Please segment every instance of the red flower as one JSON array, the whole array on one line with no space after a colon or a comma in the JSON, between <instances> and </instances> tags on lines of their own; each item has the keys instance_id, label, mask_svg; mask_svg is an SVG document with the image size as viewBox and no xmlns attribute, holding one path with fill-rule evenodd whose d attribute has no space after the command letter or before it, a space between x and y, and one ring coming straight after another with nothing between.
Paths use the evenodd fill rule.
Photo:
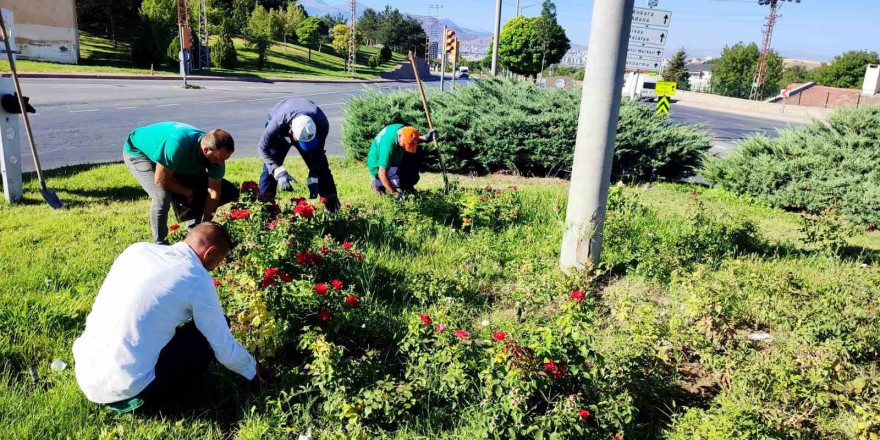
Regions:
<instances>
[{"instance_id":1,"label":"red flower","mask_svg":"<svg viewBox=\"0 0 880 440\"><path fill-rule=\"evenodd\" d=\"M347 241L343 243L341 247L344 249L349 249L353 246L353 244Z\"/></svg>"},{"instance_id":2,"label":"red flower","mask_svg":"<svg viewBox=\"0 0 880 440\"><path fill-rule=\"evenodd\" d=\"M330 252L329 248L323 246L319 248L319 251L324 254L329 254Z\"/></svg>"},{"instance_id":3,"label":"red flower","mask_svg":"<svg viewBox=\"0 0 880 440\"><path fill-rule=\"evenodd\" d=\"M442 323L438 325L437 325L435 329L436 332L439 333L443 332L447 327L446 324L442 324Z\"/></svg>"},{"instance_id":4,"label":"red flower","mask_svg":"<svg viewBox=\"0 0 880 440\"><path fill-rule=\"evenodd\" d=\"M484 201L484 202L489 200L489 196L485 195L480 197L480 201Z\"/></svg>"},{"instance_id":5,"label":"red flower","mask_svg":"<svg viewBox=\"0 0 880 440\"><path fill-rule=\"evenodd\" d=\"M320 203L325 204L326 204L328 200L326 197L322 197L318 200L320 200Z\"/></svg>"},{"instance_id":6,"label":"red flower","mask_svg":"<svg viewBox=\"0 0 880 440\"><path fill-rule=\"evenodd\" d=\"M352 295L348 295L345 299L346 304L353 308L358 306L359 304L359 300L356 296Z\"/></svg>"},{"instance_id":7,"label":"red flower","mask_svg":"<svg viewBox=\"0 0 880 440\"><path fill-rule=\"evenodd\" d=\"M231 210L230 211L230 217L234 220L239 220L246 219L249 217L250 213L248 209L233 209Z\"/></svg>"},{"instance_id":8,"label":"red flower","mask_svg":"<svg viewBox=\"0 0 880 440\"><path fill-rule=\"evenodd\" d=\"M582 419L586 419L590 417L591 413L587 409L583 409L583 408L578 410L578 414Z\"/></svg>"},{"instance_id":9,"label":"red flower","mask_svg":"<svg viewBox=\"0 0 880 440\"><path fill-rule=\"evenodd\" d=\"M317 265L323 263L324 259L320 254L317 254L310 251L304 251L296 253L296 264L312 264Z\"/></svg>"},{"instance_id":10,"label":"red flower","mask_svg":"<svg viewBox=\"0 0 880 440\"><path fill-rule=\"evenodd\" d=\"M349 203L347 203L343 206L347 209L350 209L351 208L351 204Z\"/></svg>"},{"instance_id":11,"label":"red flower","mask_svg":"<svg viewBox=\"0 0 880 440\"><path fill-rule=\"evenodd\" d=\"M431 317L425 314L420 314L419 317L424 324L428 326L430 326L432 325L432 321Z\"/></svg>"},{"instance_id":12,"label":"red flower","mask_svg":"<svg viewBox=\"0 0 880 440\"><path fill-rule=\"evenodd\" d=\"M462 339L465 339L469 337L469 332L462 330L459 329L459 330L454 331L454 335Z\"/></svg>"},{"instance_id":13,"label":"red flower","mask_svg":"<svg viewBox=\"0 0 880 440\"><path fill-rule=\"evenodd\" d=\"M218 287L221 284L219 280L214 279L213 282L214 287Z\"/></svg>"},{"instance_id":14,"label":"red flower","mask_svg":"<svg viewBox=\"0 0 880 440\"><path fill-rule=\"evenodd\" d=\"M258 185L256 182L252 181L247 181L242 183L241 188L241 192L244 193L248 193L257 194L259 189Z\"/></svg>"},{"instance_id":15,"label":"red flower","mask_svg":"<svg viewBox=\"0 0 880 440\"><path fill-rule=\"evenodd\" d=\"M274 277L267 275L262 278L261 283L262 288L266 288L274 284Z\"/></svg>"},{"instance_id":16,"label":"red flower","mask_svg":"<svg viewBox=\"0 0 880 440\"><path fill-rule=\"evenodd\" d=\"M611 439L614 440L624 440L623 437L617 436L615 436Z\"/></svg>"},{"instance_id":17,"label":"red flower","mask_svg":"<svg viewBox=\"0 0 880 440\"><path fill-rule=\"evenodd\" d=\"M274 230L277 226L277 220L273 220L266 224L265 229L268 230Z\"/></svg>"},{"instance_id":18,"label":"red flower","mask_svg":"<svg viewBox=\"0 0 880 440\"><path fill-rule=\"evenodd\" d=\"M264 274L268 277L272 277L278 275L280 271L279 269L274 267L270 267L270 268L265 269Z\"/></svg>"},{"instance_id":19,"label":"red flower","mask_svg":"<svg viewBox=\"0 0 880 440\"><path fill-rule=\"evenodd\" d=\"M466 226L468 226L472 224L472 220L467 218L465 220L464 218L463 224Z\"/></svg>"},{"instance_id":20,"label":"red flower","mask_svg":"<svg viewBox=\"0 0 880 440\"><path fill-rule=\"evenodd\" d=\"M179 229L179 224L172 224L174 225L170 225L168 229L171 231L175 231Z\"/></svg>"},{"instance_id":21,"label":"red flower","mask_svg":"<svg viewBox=\"0 0 880 440\"><path fill-rule=\"evenodd\" d=\"M233 279L229 278L227 280L226 278L226 282L227 284L231 284L233 283Z\"/></svg>"},{"instance_id":22,"label":"red flower","mask_svg":"<svg viewBox=\"0 0 880 440\"><path fill-rule=\"evenodd\" d=\"M293 279L291 275L282 273L279 276L282 282L289 283L293 281Z\"/></svg>"},{"instance_id":23,"label":"red flower","mask_svg":"<svg viewBox=\"0 0 880 440\"><path fill-rule=\"evenodd\" d=\"M570 295L570 299L574 300L575 302L580 303L584 300L585 296L584 292L583 292L579 290L574 290Z\"/></svg>"},{"instance_id":24,"label":"red flower","mask_svg":"<svg viewBox=\"0 0 880 440\"><path fill-rule=\"evenodd\" d=\"M302 197L295 197L290 199L291 202L297 204L306 203L306 199Z\"/></svg>"},{"instance_id":25,"label":"red flower","mask_svg":"<svg viewBox=\"0 0 880 440\"><path fill-rule=\"evenodd\" d=\"M342 281L338 279L335 279L331 281L331 286L336 290L342 290L344 285Z\"/></svg>"},{"instance_id":26,"label":"red flower","mask_svg":"<svg viewBox=\"0 0 880 440\"><path fill-rule=\"evenodd\" d=\"M554 380L561 380L566 376L567 372L567 366L563 363L556 364L553 359L548 360L550 361L544 362L543 367L544 371L551 375Z\"/></svg>"},{"instance_id":27,"label":"red flower","mask_svg":"<svg viewBox=\"0 0 880 440\"><path fill-rule=\"evenodd\" d=\"M317 294L320 295L325 295L328 291L328 286L324 283L318 283L314 285L314 289Z\"/></svg>"},{"instance_id":28,"label":"red flower","mask_svg":"<svg viewBox=\"0 0 880 440\"><path fill-rule=\"evenodd\" d=\"M363 253L358 252L356 253L350 253L351 256L359 260L363 259L364 255Z\"/></svg>"},{"instance_id":29,"label":"red flower","mask_svg":"<svg viewBox=\"0 0 880 440\"><path fill-rule=\"evenodd\" d=\"M318 265L324 262L324 258L322 255L310 252L312 261L311 261L313 265Z\"/></svg>"},{"instance_id":30,"label":"red flower","mask_svg":"<svg viewBox=\"0 0 880 440\"><path fill-rule=\"evenodd\" d=\"M492 187L487 185L484 189L487 191L492 191Z\"/></svg>"},{"instance_id":31,"label":"red flower","mask_svg":"<svg viewBox=\"0 0 880 440\"><path fill-rule=\"evenodd\" d=\"M304 202L298 204L293 211L294 215L300 215L306 219L310 219L313 217L315 209L313 205Z\"/></svg>"},{"instance_id":32,"label":"red flower","mask_svg":"<svg viewBox=\"0 0 880 440\"><path fill-rule=\"evenodd\" d=\"M318 312L318 318L325 322L329 322L332 316L332 312L330 310L326 309L320 309Z\"/></svg>"},{"instance_id":33,"label":"red flower","mask_svg":"<svg viewBox=\"0 0 880 440\"><path fill-rule=\"evenodd\" d=\"M516 190L518 189L516 185L512 185L508 186L509 189Z\"/></svg>"},{"instance_id":34,"label":"red flower","mask_svg":"<svg viewBox=\"0 0 880 440\"><path fill-rule=\"evenodd\" d=\"M497 331L492 333L492 338L496 341L503 341L506 337L506 333L503 331Z\"/></svg>"}]
</instances>

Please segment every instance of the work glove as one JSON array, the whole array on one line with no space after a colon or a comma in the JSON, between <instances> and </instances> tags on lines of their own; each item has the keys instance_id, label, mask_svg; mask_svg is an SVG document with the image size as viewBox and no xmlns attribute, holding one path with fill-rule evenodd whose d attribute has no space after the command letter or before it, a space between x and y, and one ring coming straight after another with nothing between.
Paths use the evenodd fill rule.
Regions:
<instances>
[{"instance_id":1,"label":"work glove","mask_svg":"<svg viewBox=\"0 0 880 440\"><path fill-rule=\"evenodd\" d=\"M293 191L292 185L297 183L296 179L292 177L284 167L276 168L273 174L278 184L280 189L284 191Z\"/></svg>"},{"instance_id":2,"label":"work glove","mask_svg":"<svg viewBox=\"0 0 880 440\"><path fill-rule=\"evenodd\" d=\"M436 129L430 129L425 135L425 141L427 142L431 142L435 140L439 140L439 135Z\"/></svg>"}]
</instances>

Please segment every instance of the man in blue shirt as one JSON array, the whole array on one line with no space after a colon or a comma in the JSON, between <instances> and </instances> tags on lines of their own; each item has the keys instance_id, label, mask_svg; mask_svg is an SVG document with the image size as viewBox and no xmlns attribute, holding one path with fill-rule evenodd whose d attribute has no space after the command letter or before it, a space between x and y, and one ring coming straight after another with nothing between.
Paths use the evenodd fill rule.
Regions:
<instances>
[{"instance_id":1,"label":"man in blue shirt","mask_svg":"<svg viewBox=\"0 0 880 440\"><path fill-rule=\"evenodd\" d=\"M292 146L296 148L308 167L309 171L307 182L311 198L322 197L327 199L325 207L332 212L338 210L340 205L334 180L326 157L325 144L329 131L329 121L321 109L309 99L292 97L283 100L274 106L269 114L265 130L258 144L258 150L264 165L259 184L260 196L264 198L273 198L278 187L285 191L292 191L292 184L297 183L282 164Z\"/></svg>"}]
</instances>

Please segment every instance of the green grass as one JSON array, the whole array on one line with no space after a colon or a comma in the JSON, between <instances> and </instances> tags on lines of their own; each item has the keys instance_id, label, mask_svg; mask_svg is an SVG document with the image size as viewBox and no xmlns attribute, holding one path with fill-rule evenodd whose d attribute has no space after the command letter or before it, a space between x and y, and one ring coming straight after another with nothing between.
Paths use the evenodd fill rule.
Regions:
<instances>
[{"instance_id":1,"label":"green grass","mask_svg":"<svg viewBox=\"0 0 880 440\"><path fill-rule=\"evenodd\" d=\"M656 417L643 412L627 438L753 438L741 424L754 421L766 433L777 422L786 433L811 433L800 438L848 438L859 418L848 407L812 414L802 395L821 395L807 384L810 370L836 372L818 382L828 385L860 376L878 378L869 366L876 361L878 314L869 290L880 282L880 269L870 264L880 252L880 234L860 229L846 238L851 251L844 258L820 253L802 238L800 216L741 200L724 191L677 184L629 187L624 190L665 220L684 224L699 210L716 219L754 222L765 248L743 256L728 256L716 272L700 266L677 274L666 285L623 271L605 278L597 296L603 319L595 324L596 342L610 358L628 359L633 352L669 366L672 371L701 364L709 372L697 378L670 372L679 381L667 385L689 389L704 381L712 390L687 411L692 401L658 394ZM0 205L0 402L0 439L59 438L205 438L290 438L284 429L299 430L306 419L295 409L272 403L283 387L276 383L263 390L243 386L219 367L210 378L219 384L213 404L179 417L114 416L105 408L90 404L77 389L72 369L53 373L48 366L56 357L72 364L71 343L82 330L93 299L115 257L131 243L149 240L148 199L122 164L71 167L48 172L49 184L68 207L54 212L40 198L34 176L27 176L24 205ZM383 269L429 271L455 280L472 264L480 289L496 301L466 311L470 320L510 321L510 300L525 291L541 296L542 271L555 271L568 183L557 179L529 179L509 176L457 177L464 187L518 185L526 204L524 222L493 234L477 234L473 237L442 230L393 251L389 244L366 244L367 258ZM363 164L332 158L331 163L343 200L367 211L388 212L391 201L372 196ZM402 426L387 435L394 438L472 438L468 418L461 418L445 429L419 422ZM260 170L258 160L231 160L227 177L234 182L256 179ZM779 342L762 350L743 342L741 333L757 329L769 330ZM811 330L826 328L826 319L859 316L856 329L835 327L813 341ZM421 181L420 188L440 188L440 175L429 174ZM301 160L294 158L288 162L296 176L307 175ZM35 366L40 382L32 384L26 367ZM666 226L657 223L651 233L664 236ZM535 309L533 319L543 318L549 309ZM714 436L709 433L715 425L729 430ZM759 405L749 392L761 389ZM732 333L720 332L728 323ZM294 195L304 195L302 185ZM670 422L670 413L681 414Z\"/></svg>"},{"instance_id":2,"label":"green grass","mask_svg":"<svg viewBox=\"0 0 880 440\"><path fill-rule=\"evenodd\" d=\"M394 53L392 59L374 69L367 66L366 61L368 57L378 52L378 48L362 45L358 52L356 67L357 73L352 77L343 70L347 54L336 54L330 45L324 45L320 53L317 49L312 49L312 61L308 61L308 49L294 44L277 42L270 48L267 62L263 69L256 69L256 53L246 45L242 39L236 38L235 43L239 58L239 64L235 70L216 68L209 71L193 71L197 75L258 77L263 78L288 78L375 79L381 73L391 70L406 59L405 55ZM19 71L33 73L86 73L109 74L151 74L150 69L132 67L130 61L130 44L120 40L115 48L111 40L80 31L80 47L81 63L76 65L26 60L20 60L15 63ZM177 65L154 66L153 75L176 75L178 70ZM0 70L9 71L8 62L0 60Z\"/></svg>"}]
</instances>

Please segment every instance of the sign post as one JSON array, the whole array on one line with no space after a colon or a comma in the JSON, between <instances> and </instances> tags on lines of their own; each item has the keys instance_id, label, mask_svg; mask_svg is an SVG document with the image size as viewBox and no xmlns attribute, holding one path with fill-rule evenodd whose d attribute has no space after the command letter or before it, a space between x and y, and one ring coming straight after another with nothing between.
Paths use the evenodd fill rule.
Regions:
<instances>
[{"instance_id":1,"label":"sign post","mask_svg":"<svg viewBox=\"0 0 880 440\"><path fill-rule=\"evenodd\" d=\"M656 85L656 93L658 96L656 115L668 115L671 107L669 99L670 97L674 96L677 90L677 83L673 81L659 81Z\"/></svg>"},{"instance_id":2,"label":"sign post","mask_svg":"<svg viewBox=\"0 0 880 440\"><path fill-rule=\"evenodd\" d=\"M664 48L668 41L668 28L671 24L672 16L672 11L652 9L634 8L632 19L626 63L627 68L634 69L638 71L659 72L663 62ZM656 6L656 2L653 4L649 3L650 7Z\"/></svg>"}]
</instances>

